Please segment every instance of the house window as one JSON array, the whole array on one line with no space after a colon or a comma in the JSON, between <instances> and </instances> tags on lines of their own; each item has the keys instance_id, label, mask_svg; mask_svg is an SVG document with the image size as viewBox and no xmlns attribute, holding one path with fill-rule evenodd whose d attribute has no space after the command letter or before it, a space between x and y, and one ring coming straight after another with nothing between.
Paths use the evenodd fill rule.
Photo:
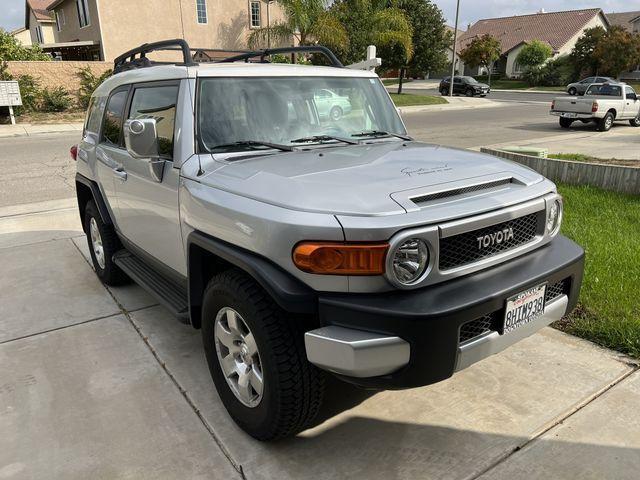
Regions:
<instances>
[{"instance_id":1,"label":"house window","mask_svg":"<svg viewBox=\"0 0 640 480\"><path fill-rule=\"evenodd\" d=\"M64 10L60 10L55 12L55 14L57 30L59 33L62 29L62 26L65 25L66 21Z\"/></svg>"},{"instance_id":2,"label":"house window","mask_svg":"<svg viewBox=\"0 0 640 480\"><path fill-rule=\"evenodd\" d=\"M88 0L76 0L76 5L78 14L80 29L90 25L90 18L89 13Z\"/></svg>"},{"instance_id":3,"label":"house window","mask_svg":"<svg viewBox=\"0 0 640 480\"><path fill-rule=\"evenodd\" d=\"M206 24L207 22L207 13L206 0L196 0L197 22L200 24Z\"/></svg>"},{"instance_id":4,"label":"house window","mask_svg":"<svg viewBox=\"0 0 640 480\"><path fill-rule=\"evenodd\" d=\"M39 24L36 28L35 33L36 31L36 40L38 44L40 44L44 43L43 32L42 28Z\"/></svg>"},{"instance_id":5,"label":"house window","mask_svg":"<svg viewBox=\"0 0 640 480\"><path fill-rule=\"evenodd\" d=\"M261 25L261 16L260 1L250 1L250 24L251 28L259 28Z\"/></svg>"}]
</instances>

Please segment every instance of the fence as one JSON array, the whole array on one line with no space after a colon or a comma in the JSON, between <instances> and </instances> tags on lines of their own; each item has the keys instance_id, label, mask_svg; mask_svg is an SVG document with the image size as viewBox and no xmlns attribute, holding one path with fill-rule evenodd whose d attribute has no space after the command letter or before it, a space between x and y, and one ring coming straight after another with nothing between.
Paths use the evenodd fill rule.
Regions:
<instances>
[{"instance_id":1,"label":"fence","mask_svg":"<svg viewBox=\"0 0 640 480\"><path fill-rule=\"evenodd\" d=\"M528 166L553 181L576 185L588 185L622 193L640 195L640 167L630 167L587 163L535 157L485 148L481 148L482 152L513 161Z\"/></svg>"},{"instance_id":2,"label":"fence","mask_svg":"<svg viewBox=\"0 0 640 480\"><path fill-rule=\"evenodd\" d=\"M79 61L7 61L8 72L16 78L21 75L31 75L39 81L42 87L54 88L60 86L65 88L73 94L76 94L80 86L80 81L77 75L79 70L88 66L97 77L114 66L109 62Z\"/></svg>"}]
</instances>

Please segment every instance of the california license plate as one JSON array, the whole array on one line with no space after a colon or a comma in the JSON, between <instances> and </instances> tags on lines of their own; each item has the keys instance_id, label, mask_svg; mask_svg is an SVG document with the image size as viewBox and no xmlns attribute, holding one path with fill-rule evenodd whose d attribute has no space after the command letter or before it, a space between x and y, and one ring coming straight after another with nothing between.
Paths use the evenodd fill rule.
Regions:
<instances>
[{"instance_id":1,"label":"california license plate","mask_svg":"<svg viewBox=\"0 0 640 480\"><path fill-rule=\"evenodd\" d=\"M532 321L544 314L545 302L546 283L527 290L507 299L504 322L503 333L507 334Z\"/></svg>"}]
</instances>

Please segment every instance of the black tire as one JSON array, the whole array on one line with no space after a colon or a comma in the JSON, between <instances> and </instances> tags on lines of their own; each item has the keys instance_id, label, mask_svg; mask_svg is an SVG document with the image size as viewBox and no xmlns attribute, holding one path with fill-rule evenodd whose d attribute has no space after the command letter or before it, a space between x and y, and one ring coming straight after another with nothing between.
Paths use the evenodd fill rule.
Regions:
<instances>
[{"instance_id":1,"label":"black tire","mask_svg":"<svg viewBox=\"0 0 640 480\"><path fill-rule=\"evenodd\" d=\"M570 128L573 123L573 122L571 119L560 117L559 122L561 127L566 129Z\"/></svg>"},{"instance_id":2,"label":"black tire","mask_svg":"<svg viewBox=\"0 0 640 480\"><path fill-rule=\"evenodd\" d=\"M571 96L576 96L577 94L578 93L576 88L575 87L571 87L568 91L568 94Z\"/></svg>"},{"instance_id":3,"label":"black tire","mask_svg":"<svg viewBox=\"0 0 640 480\"><path fill-rule=\"evenodd\" d=\"M640 115L635 118L628 121L632 127L640 127Z\"/></svg>"},{"instance_id":4,"label":"black tire","mask_svg":"<svg viewBox=\"0 0 640 480\"><path fill-rule=\"evenodd\" d=\"M467 90L466 88L465 95L468 97L474 97L475 93L473 89L469 88Z\"/></svg>"},{"instance_id":5,"label":"black tire","mask_svg":"<svg viewBox=\"0 0 640 480\"><path fill-rule=\"evenodd\" d=\"M598 121L597 128L599 131L604 132L609 131L613 125L613 123L615 119L615 117L612 112L608 112L603 118Z\"/></svg>"},{"instance_id":6,"label":"black tire","mask_svg":"<svg viewBox=\"0 0 640 480\"><path fill-rule=\"evenodd\" d=\"M444 88L443 87L440 91L440 94L443 96L448 96L449 94L449 90Z\"/></svg>"},{"instance_id":7,"label":"black tire","mask_svg":"<svg viewBox=\"0 0 640 480\"><path fill-rule=\"evenodd\" d=\"M330 111L330 117L333 121L337 121L338 120L342 117L343 113L343 112L342 108L338 106L334 106Z\"/></svg>"},{"instance_id":8,"label":"black tire","mask_svg":"<svg viewBox=\"0 0 640 480\"><path fill-rule=\"evenodd\" d=\"M211 376L225 408L236 423L251 436L262 441L274 440L296 434L310 424L316 416L321 406L324 389L324 373L307 361L304 343L304 320L299 318L292 318L282 311L255 281L243 272L233 269L214 276L208 284L204 293L202 313L202 334L205 353ZM257 405L250 407L241 402L228 384L219 361L215 341L215 325L217 313L226 307L235 310L253 335L258 352L263 381L262 396Z\"/></svg>"},{"instance_id":9,"label":"black tire","mask_svg":"<svg viewBox=\"0 0 640 480\"><path fill-rule=\"evenodd\" d=\"M104 223L93 200L87 203L85 210L85 229L92 262L97 275L104 284L111 286L115 286L124 284L130 281L129 277L112 261L112 257L122 246L113 227ZM91 225L93 219L102 243L102 262L97 259L91 232L92 227Z\"/></svg>"}]
</instances>

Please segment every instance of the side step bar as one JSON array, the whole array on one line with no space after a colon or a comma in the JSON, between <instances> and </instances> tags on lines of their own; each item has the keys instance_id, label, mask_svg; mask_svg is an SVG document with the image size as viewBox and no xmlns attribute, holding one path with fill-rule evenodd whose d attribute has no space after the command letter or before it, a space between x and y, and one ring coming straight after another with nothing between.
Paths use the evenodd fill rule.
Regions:
<instances>
[{"instance_id":1,"label":"side step bar","mask_svg":"<svg viewBox=\"0 0 640 480\"><path fill-rule=\"evenodd\" d=\"M175 316L183 323L189 323L189 314L187 293L183 287L177 284L156 271L146 263L127 250L123 249L113 255L113 260L128 276L152 295Z\"/></svg>"}]
</instances>

